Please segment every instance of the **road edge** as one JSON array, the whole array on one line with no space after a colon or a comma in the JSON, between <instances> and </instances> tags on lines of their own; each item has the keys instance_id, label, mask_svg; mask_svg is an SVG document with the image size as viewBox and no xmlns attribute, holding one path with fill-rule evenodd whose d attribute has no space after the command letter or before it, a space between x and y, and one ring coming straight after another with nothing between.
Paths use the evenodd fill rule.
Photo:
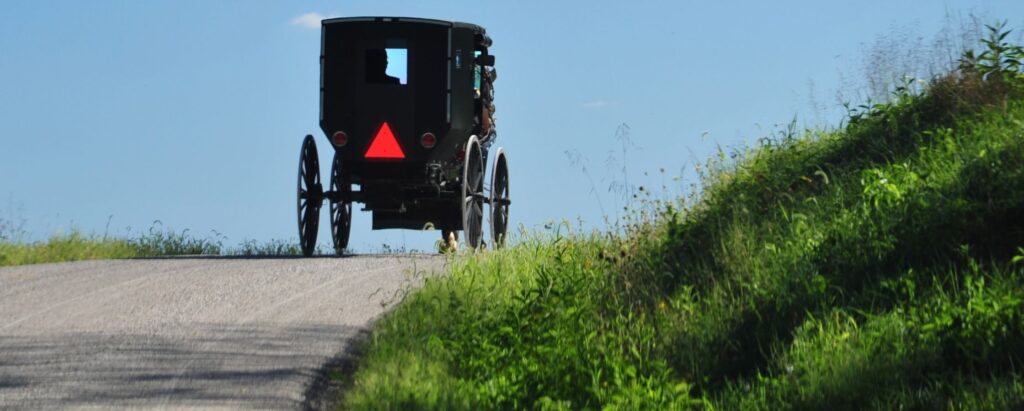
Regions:
<instances>
[{"instance_id":1,"label":"road edge","mask_svg":"<svg viewBox=\"0 0 1024 411\"><path fill-rule=\"evenodd\" d=\"M304 391L301 409L307 411L330 410L338 410L344 398L344 392L354 384L354 374L358 369L367 351L376 321L375 320L365 328L358 329L353 336L348 338L344 349L319 367L314 374L313 379ZM338 375L345 376L341 379L332 378Z\"/></svg>"}]
</instances>

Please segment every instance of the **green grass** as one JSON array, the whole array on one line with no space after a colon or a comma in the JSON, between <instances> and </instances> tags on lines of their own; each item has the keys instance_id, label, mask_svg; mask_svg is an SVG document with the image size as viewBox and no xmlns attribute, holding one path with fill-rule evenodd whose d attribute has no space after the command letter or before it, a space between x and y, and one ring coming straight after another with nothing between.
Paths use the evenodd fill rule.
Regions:
<instances>
[{"instance_id":1,"label":"green grass","mask_svg":"<svg viewBox=\"0 0 1024 411\"><path fill-rule=\"evenodd\" d=\"M76 231L70 234L51 237L48 241L32 243L8 242L0 242L0 267L55 262L98 259L127 258L136 256L138 250L125 240L98 239L84 236Z\"/></svg>"},{"instance_id":2,"label":"green grass","mask_svg":"<svg viewBox=\"0 0 1024 411\"><path fill-rule=\"evenodd\" d=\"M185 230L178 232L171 229L163 229L157 223L145 233L123 238L92 235L84 234L76 230L54 235L43 241L29 242L13 240L25 233L9 233L2 229L6 226L0 220L0 267L33 264L85 260L137 258L198 255L205 256L241 256L245 257L266 256L301 256L301 249L297 243L280 240L272 240L261 242L253 240L242 241L238 246L228 248L223 246L223 237L216 233L206 237L198 237Z\"/></svg>"},{"instance_id":3,"label":"green grass","mask_svg":"<svg viewBox=\"0 0 1024 411\"><path fill-rule=\"evenodd\" d=\"M958 71L936 79L920 94L901 89L891 102L854 109L846 125L837 131L786 130L727 162L724 155L702 167L703 191L694 201L650 199L615 234L579 233L564 225L546 233L521 234L521 241L509 249L453 259L450 275L430 279L379 323L344 398L344 407L355 409L961 409L1019 409L1024 407L1024 187L1024 76L1020 72L1021 49L1001 43L994 29L984 54L965 54Z\"/></svg>"},{"instance_id":4,"label":"green grass","mask_svg":"<svg viewBox=\"0 0 1024 411\"><path fill-rule=\"evenodd\" d=\"M55 235L44 241L30 242L7 240L0 240L0 267L33 264L84 260L111 259L188 255L219 255L222 250L219 240L210 238L199 238L192 235L186 230L181 232L159 229L155 226L146 233L129 239L104 237L83 234L77 230Z\"/></svg>"}]
</instances>

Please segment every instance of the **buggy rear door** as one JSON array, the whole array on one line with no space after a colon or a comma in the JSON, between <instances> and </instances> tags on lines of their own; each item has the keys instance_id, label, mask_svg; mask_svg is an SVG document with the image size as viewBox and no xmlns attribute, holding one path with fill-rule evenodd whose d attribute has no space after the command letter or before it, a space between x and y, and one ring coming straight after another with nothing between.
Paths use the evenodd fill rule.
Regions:
<instances>
[{"instance_id":1,"label":"buggy rear door","mask_svg":"<svg viewBox=\"0 0 1024 411\"><path fill-rule=\"evenodd\" d=\"M447 126L445 115L446 74L445 69L448 27L440 24L379 19L347 20L336 23L324 22L323 29L321 68L321 127L328 136L339 130L345 132L349 138L348 144L339 150L348 162L374 161L364 157L374 138L386 123L397 139L405 156L401 161L424 161L429 153L417 142L423 133L431 132L438 136L444 135ZM382 55L386 62L381 66Z\"/></svg>"}]
</instances>

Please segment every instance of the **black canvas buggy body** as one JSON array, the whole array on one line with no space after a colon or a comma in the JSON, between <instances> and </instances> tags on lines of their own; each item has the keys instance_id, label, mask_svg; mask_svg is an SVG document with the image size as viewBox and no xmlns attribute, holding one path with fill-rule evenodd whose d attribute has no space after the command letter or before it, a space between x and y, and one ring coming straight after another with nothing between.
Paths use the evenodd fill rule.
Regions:
<instances>
[{"instance_id":1,"label":"black canvas buggy body","mask_svg":"<svg viewBox=\"0 0 1024 411\"><path fill-rule=\"evenodd\" d=\"M493 98L494 57L487 52L492 42L482 27L473 24L413 18L364 17L323 20L320 63L320 127L334 151L328 189L322 187L315 139L308 134L302 143L298 181L298 220L300 243L304 255L312 255L316 244L320 208L325 200L329 202L332 240L338 255L347 249L353 202L363 203L365 211L372 211L373 229L439 229L445 239L453 238L455 231L464 230L464 243L473 248L482 246L484 204L490 204L490 230L495 247L504 243L508 222L509 197L507 156L501 148L494 149L488 191L485 187L485 164L496 135Z\"/></svg>"}]
</instances>

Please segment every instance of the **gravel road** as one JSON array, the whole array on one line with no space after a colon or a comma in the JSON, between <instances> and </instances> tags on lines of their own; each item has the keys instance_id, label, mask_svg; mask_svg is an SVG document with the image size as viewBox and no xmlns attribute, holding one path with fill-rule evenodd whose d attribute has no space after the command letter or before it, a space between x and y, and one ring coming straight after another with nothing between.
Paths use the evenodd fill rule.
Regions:
<instances>
[{"instance_id":1,"label":"gravel road","mask_svg":"<svg viewBox=\"0 0 1024 411\"><path fill-rule=\"evenodd\" d=\"M0 409L109 408L161 409L299 409L319 405L313 383L322 377L322 367L342 354L353 337L364 333L370 323L427 274L443 269L444 258L426 255L386 255L339 258L281 259L187 258L79 262L0 268Z\"/></svg>"}]
</instances>

